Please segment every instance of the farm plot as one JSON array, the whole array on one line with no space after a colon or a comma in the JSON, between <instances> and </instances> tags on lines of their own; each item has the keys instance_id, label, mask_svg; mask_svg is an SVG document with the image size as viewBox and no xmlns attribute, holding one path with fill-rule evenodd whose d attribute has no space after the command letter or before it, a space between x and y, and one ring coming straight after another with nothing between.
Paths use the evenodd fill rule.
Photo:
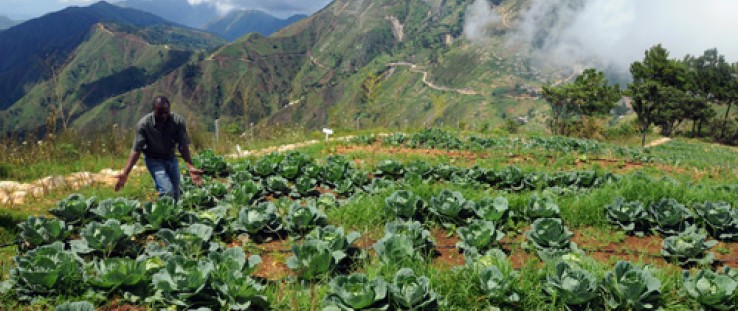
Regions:
<instances>
[{"instance_id":1,"label":"farm plot","mask_svg":"<svg viewBox=\"0 0 738 311\"><path fill-rule=\"evenodd\" d=\"M348 157L334 155L318 160L297 151L228 164L217 155L207 151L197 156L197 164L212 176L202 188L187 183L180 203L166 198L151 203L119 198L97 198L72 195L49 212L55 217L31 217L21 224L16 258L2 286L4 305L22 309L30 303L68 308L90 305L121 305L179 309L201 308L241 310L250 309L402 310L509 309L659 309L734 308L737 273L728 267L738 255L732 241L736 237L735 194L727 187L707 183L697 189L693 185L635 174L625 176L599 171L525 171L513 165L493 168L386 159L371 165L360 165ZM652 243L657 248L632 246L638 242Z\"/></svg>"}]
</instances>

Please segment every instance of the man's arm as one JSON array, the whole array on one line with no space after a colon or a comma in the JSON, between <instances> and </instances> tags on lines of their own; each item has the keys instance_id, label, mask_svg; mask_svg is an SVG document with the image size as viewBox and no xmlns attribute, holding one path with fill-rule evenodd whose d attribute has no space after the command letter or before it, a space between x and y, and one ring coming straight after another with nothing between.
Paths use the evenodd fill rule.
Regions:
<instances>
[{"instance_id":1,"label":"man's arm","mask_svg":"<svg viewBox=\"0 0 738 311\"><path fill-rule=\"evenodd\" d=\"M117 176L118 181L115 187L115 192L119 191L125 184L132 169L135 164L139 159L141 153L134 150L131 150L125 167L122 173Z\"/></svg>"},{"instance_id":2,"label":"man's arm","mask_svg":"<svg viewBox=\"0 0 738 311\"><path fill-rule=\"evenodd\" d=\"M193 165L188 145L184 144L179 146L180 153L188 168L192 181L197 185L202 185L202 180L201 175L203 174L203 170L197 168Z\"/></svg>"}]
</instances>

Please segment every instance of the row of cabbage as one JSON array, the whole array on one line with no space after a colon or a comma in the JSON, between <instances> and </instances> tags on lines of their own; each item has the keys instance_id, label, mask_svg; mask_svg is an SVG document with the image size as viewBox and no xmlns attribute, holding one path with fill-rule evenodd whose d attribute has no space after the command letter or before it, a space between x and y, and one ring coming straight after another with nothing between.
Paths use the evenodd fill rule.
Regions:
<instances>
[{"instance_id":1,"label":"row of cabbage","mask_svg":"<svg viewBox=\"0 0 738 311\"><path fill-rule=\"evenodd\" d=\"M667 259L680 265L703 264L711 264L714 259L714 254L706 252L718 243L714 240L707 240L708 235L715 239L725 241L738 241L738 211L726 202L706 202L692 204L691 209L685 205L672 198L664 198L646 205L640 201L627 201L619 196L612 204L605 206L605 212L609 221L631 235L642 236L652 233L657 233L665 236L662 253Z\"/></svg>"},{"instance_id":2,"label":"row of cabbage","mask_svg":"<svg viewBox=\"0 0 738 311\"><path fill-rule=\"evenodd\" d=\"M559 136L522 138L500 137L491 138L487 137L471 136L465 138L437 128L423 130L414 134L395 133L381 138L381 144L389 146L406 146L412 148L420 148L450 150L477 150L500 149L539 149L558 152L600 155L607 154L644 162L651 162L655 160L654 156L640 149L618 146L611 146L597 141ZM378 139L375 135L359 135L350 141L356 144L374 144Z\"/></svg>"},{"instance_id":3,"label":"row of cabbage","mask_svg":"<svg viewBox=\"0 0 738 311\"><path fill-rule=\"evenodd\" d=\"M594 171L557 172L549 174L540 172L524 172L513 165L498 170L483 168L476 166L468 168L446 164L432 165L424 161L417 160L404 164L392 159L381 160L372 170L359 169L354 163L344 156L329 156L322 165L304 153L292 152L285 154L275 153L262 157L254 162L244 161L228 165L223 158L208 152L198 155L198 164L213 176L227 176L230 184L248 188L260 187L273 197L288 196L296 198L316 196L319 190L315 187L327 188L342 196L350 196L358 192L377 192L396 182L427 182L446 181L465 186L491 187L503 190L516 191L540 189L549 189L556 193L564 193L596 187L621 180L621 176L607 172L601 173ZM191 187L191 194L196 195L197 190Z\"/></svg>"}]
</instances>

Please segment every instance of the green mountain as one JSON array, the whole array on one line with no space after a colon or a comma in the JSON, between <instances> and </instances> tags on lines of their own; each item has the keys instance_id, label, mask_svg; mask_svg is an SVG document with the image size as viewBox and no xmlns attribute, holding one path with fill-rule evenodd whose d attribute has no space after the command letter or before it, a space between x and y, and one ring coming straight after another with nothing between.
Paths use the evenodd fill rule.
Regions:
<instances>
[{"instance_id":1,"label":"green mountain","mask_svg":"<svg viewBox=\"0 0 738 311\"><path fill-rule=\"evenodd\" d=\"M61 127L110 98L146 86L196 58L198 54L226 43L223 39L207 33L179 27L142 12L102 4L103 8L116 12L130 14L127 21L141 21L138 26L131 23L101 21L87 27L85 34L77 34L75 29L70 33L58 29L54 31L59 37L81 39L77 46L67 40L69 52L62 53L54 59L64 57L48 72L42 71L43 67L35 67L37 80L26 79L23 84L13 80L12 71L2 72L4 85L15 85L23 91L18 99L6 95L5 100L13 104L0 113L0 129L18 133L33 131L56 122ZM86 11L76 8L70 12L66 10L33 21L32 27L22 24L7 31L11 32L42 27L47 18L52 18L52 26L67 20L70 25L80 21L80 17L91 14L72 14ZM44 54L31 53L27 59L18 58L22 61L37 63L43 61ZM90 6L96 13L101 4ZM13 43L20 46L17 38ZM34 51L30 45L27 50Z\"/></svg>"},{"instance_id":2,"label":"green mountain","mask_svg":"<svg viewBox=\"0 0 738 311\"><path fill-rule=\"evenodd\" d=\"M233 41L251 32L257 32L263 35L267 36L281 29L306 17L306 15L295 15L285 19L280 19L261 11L255 10L234 10L224 16L217 19L207 24L203 29L209 32L220 35L230 41Z\"/></svg>"},{"instance_id":3,"label":"green mountain","mask_svg":"<svg viewBox=\"0 0 738 311\"><path fill-rule=\"evenodd\" d=\"M20 21L16 21L9 18L5 16L1 15L0 16L0 31L7 29L11 27L20 23L22 23Z\"/></svg>"},{"instance_id":4,"label":"green mountain","mask_svg":"<svg viewBox=\"0 0 738 311\"><path fill-rule=\"evenodd\" d=\"M492 125L514 117L526 117L532 125L539 124L538 112L543 107L533 91L547 78L530 67L524 55L506 45L504 37L528 0L502 0L496 11L501 13L501 21L484 29L491 35L483 44L472 43L464 37L465 19L471 1L419 0L382 0L370 1L336 0L324 9L268 37L253 33L206 54L202 54L149 84L103 100L100 104L75 114L71 125L93 131L114 123L128 128L149 109L147 102L156 95L168 95L174 104L173 109L188 117L194 126L211 128L215 119L221 119L221 126L244 130L252 123L265 130L278 125L304 126L308 128L333 127L377 127L415 125Z\"/></svg>"},{"instance_id":5,"label":"green mountain","mask_svg":"<svg viewBox=\"0 0 738 311\"><path fill-rule=\"evenodd\" d=\"M523 115L534 120L542 102L527 92L541 85L541 75L529 67L525 58L505 45L503 37L527 0L504 0L496 11L503 12L503 22L489 30L493 35L484 45L473 44L463 38L464 16L470 3L466 1L393 0L371 1L336 0L319 12L268 37L251 34L221 48L199 61L188 63L145 89L138 90L112 98L76 123L78 127L93 128L100 124L116 123L130 125L135 119L120 116L141 116L147 108L135 104L142 98L151 98L157 94L168 94L182 112L208 126L217 118L235 128L245 129L252 121L267 128L274 125L294 124L314 128L323 126L352 127L358 122L361 126L388 126L472 123L497 123L508 117ZM120 108L125 113L110 113L111 106Z\"/></svg>"}]
</instances>

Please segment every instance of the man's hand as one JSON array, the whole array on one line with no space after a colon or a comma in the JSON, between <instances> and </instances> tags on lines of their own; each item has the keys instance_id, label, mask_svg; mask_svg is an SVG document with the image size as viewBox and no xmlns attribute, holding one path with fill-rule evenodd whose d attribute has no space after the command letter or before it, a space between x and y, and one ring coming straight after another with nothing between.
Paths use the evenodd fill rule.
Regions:
<instances>
[{"instance_id":1,"label":"man's hand","mask_svg":"<svg viewBox=\"0 0 738 311\"><path fill-rule=\"evenodd\" d=\"M115 186L115 191L117 192L122 188L123 188L127 180L128 176L127 174L123 173L120 174L115 177L119 180L118 181Z\"/></svg>"},{"instance_id":2,"label":"man's hand","mask_svg":"<svg viewBox=\"0 0 738 311\"><path fill-rule=\"evenodd\" d=\"M190 168L189 169L189 173L193 183L198 186L202 186L203 182L201 175L205 172L203 170L192 167Z\"/></svg>"}]
</instances>

